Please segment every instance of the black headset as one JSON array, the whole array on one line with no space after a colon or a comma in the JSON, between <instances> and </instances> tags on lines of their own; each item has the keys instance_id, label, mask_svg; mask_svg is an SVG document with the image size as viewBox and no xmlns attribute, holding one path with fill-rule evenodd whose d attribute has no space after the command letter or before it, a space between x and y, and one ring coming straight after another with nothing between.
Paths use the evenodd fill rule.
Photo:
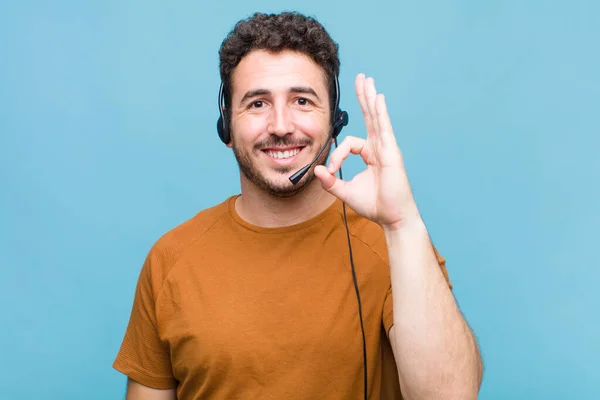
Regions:
<instances>
[{"instance_id":1,"label":"black headset","mask_svg":"<svg viewBox=\"0 0 600 400\"><path fill-rule=\"evenodd\" d=\"M338 78L336 76L335 83L335 94L336 98L334 106L333 122L330 137L336 139L343 127L347 125L349 120L347 111L343 111L339 108L340 94ZM224 98L224 84L221 82L218 101L218 107L220 116L217 122L217 129L218 135L221 141L226 144L230 143L231 138L229 126L229 122L224 111L225 107Z\"/></svg>"}]
</instances>

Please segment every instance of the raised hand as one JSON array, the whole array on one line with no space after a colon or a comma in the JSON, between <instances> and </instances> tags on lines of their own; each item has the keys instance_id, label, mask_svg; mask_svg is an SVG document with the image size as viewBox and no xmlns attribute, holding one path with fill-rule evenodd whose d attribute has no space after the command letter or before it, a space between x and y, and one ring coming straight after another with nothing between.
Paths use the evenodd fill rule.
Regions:
<instances>
[{"instance_id":1,"label":"raised hand","mask_svg":"<svg viewBox=\"0 0 600 400\"><path fill-rule=\"evenodd\" d=\"M357 97L362 110L367 131L367 140L348 135L331 155L329 167L317 166L314 171L324 189L328 191L343 201L356 212L386 228L398 228L420 217L408 180L401 153L394 134L383 94L377 94L373 78L366 78L364 74L359 74L355 81ZM366 169L349 181L340 180L335 174L350 153L360 155L366 165Z\"/></svg>"}]
</instances>

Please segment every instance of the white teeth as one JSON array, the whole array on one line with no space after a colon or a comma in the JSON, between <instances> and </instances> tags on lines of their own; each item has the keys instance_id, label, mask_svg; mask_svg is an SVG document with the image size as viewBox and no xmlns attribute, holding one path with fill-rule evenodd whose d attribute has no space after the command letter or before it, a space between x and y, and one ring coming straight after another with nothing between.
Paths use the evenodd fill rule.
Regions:
<instances>
[{"instance_id":1,"label":"white teeth","mask_svg":"<svg viewBox=\"0 0 600 400\"><path fill-rule=\"evenodd\" d=\"M267 151L268 155L274 158L281 159L288 158L294 156L300 152L300 148L299 150L298 148L291 151L283 151L285 152L277 151Z\"/></svg>"}]
</instances>

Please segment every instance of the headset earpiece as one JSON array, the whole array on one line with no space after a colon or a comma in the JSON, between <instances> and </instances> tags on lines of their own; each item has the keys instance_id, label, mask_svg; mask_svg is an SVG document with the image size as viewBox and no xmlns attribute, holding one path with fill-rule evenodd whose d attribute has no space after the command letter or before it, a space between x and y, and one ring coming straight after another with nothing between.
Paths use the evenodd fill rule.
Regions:
<instances>
[{"instance_id":1,"label":"headset earpiece","mask_svg":"<svg viewBox=\"0 0 600 400\"><path fill-rule=\"evenodd\" d=\"M334 109L335 111L331 134L334 139L339 135L344 126L348 125L349 119L347 111L343 111L339 108L340 98L339 79L336 77L335 82L335 102Z\"/></svg>"},{"instance_id":2,"label":"headset earpiece","mask_svg":"<svg viewBox=\"0 0 600 400\"><path fill-rule=\"evenodd\" d=\"M332 138L337 138L343 128L343 127L347 125L349 121L348 113L345 111L343 111L339 108L338 107L335 114L335 118L332 129Z\"/></svg>"},{"instance_id":3,"label":"headset earpiece","mask_svg":"<svg viewBox=\"0 0 600 400\"><path fill-rule=\"evenodd\" d=\"M218 135L220 139L224 144L228 144L230 140L230 136L226 125L222 116L220 116L217 122L217 129Z\"/></svg>"},{"instance_id":4,"label":"headset earpiece","mask_svg":"<svg viewBox=\"0 0 600 400\"><path fill-rule=\"evenodd\" d=\"M224 85L225 84L221 83L219 91L218 103L218 107L220 115L217 122L217 129L218 135L220 139L224 144L228 144L230 141L229 124L226 117L226 113L224 110L225 106L224 101Z\"/></svg>"}]
</instances>

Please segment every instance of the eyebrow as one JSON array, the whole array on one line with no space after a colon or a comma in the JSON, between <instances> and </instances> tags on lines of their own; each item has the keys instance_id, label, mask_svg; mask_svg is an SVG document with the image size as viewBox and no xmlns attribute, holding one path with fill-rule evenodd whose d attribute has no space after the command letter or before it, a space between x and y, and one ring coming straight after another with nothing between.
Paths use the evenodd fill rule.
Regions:
<instances>
[{"instance_id":1,"label":"eyebrow","mask_svg":"<svg viewBox=\"0 0 600 400\"><path fill-rule=\"evenodd\" d=\"M257 96L268 95L272 93L268 90L264 89L254 89L256 90L251 90L245 93L241 100L240 99L240 104L242 104L247 100Z\"/></svg>"},{"instance_id":2,"label":"eyebrow","mask_svg":"<svg viewBox=\"0 0 600 400\"><path fill-rule=\"evenodd\" d=\"M271 91L264 89L254 89L256 90L251 90L245 93L241 100L240 99L240 104L242 104L249 99L258 96L270 95ZM310 94L314 96L319 100L320 99L316 92L310 87L299 86L297 87L291 87L289 91L291 93L297 93Z\"/></svg>"},{"instance_id":3,"label":"eyebrow","mask_svg":"<svg viewBox=\"0 0 600 400\"><path fill-rule=\"evenodd\" d=\"M320 100L319 97L315 91L310 87L292 87L291 89L290 87L290 92L295 93L299 93L310 94L314 96L318 99Z\"/></svg>"}]
</instances>

